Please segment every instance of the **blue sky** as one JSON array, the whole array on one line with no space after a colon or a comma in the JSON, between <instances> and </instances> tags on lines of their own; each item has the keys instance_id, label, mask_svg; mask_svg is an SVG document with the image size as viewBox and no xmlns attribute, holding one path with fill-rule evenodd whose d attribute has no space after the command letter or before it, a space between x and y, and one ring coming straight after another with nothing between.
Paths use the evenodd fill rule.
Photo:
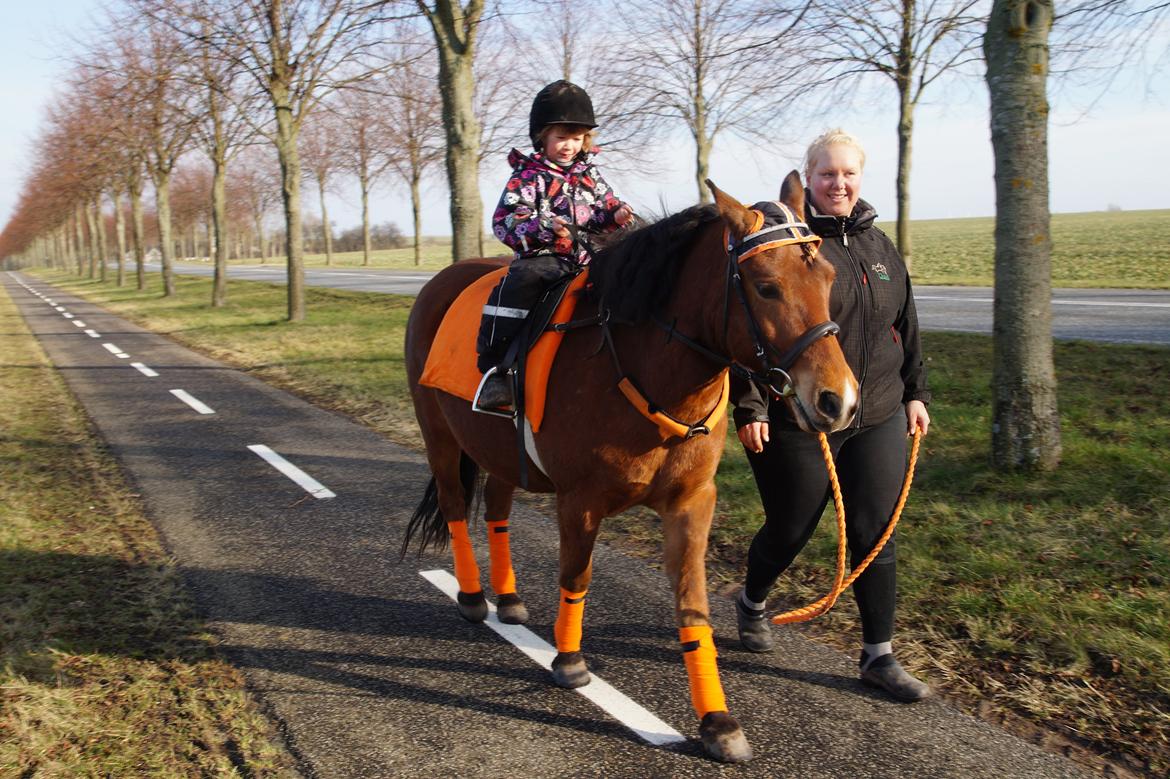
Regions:
<instances>
[{"instance_id":1,"label":"blue sky","mask_svg":"<svg viewBox=\"0 0 1170 779\"><path fill-rule=\"evenodd\" d=\"M1050 197L1053 212L1100 211L1112 205L1128 210L1170 207L1170 145L1163 140L1170 129L1170 89L1162 79L1123 76L1105 93L1083 91L1053 94L1050 133ZM0 125L0 219L7 222L19 194L42 113L53 92L55 79L69 67L54 54L69 49L68 32L79 32L101 7L97 0L44 0L18 3L5 0L0 15L0 100L5 109ZM993 165L988 126L986 90L978 77L928 92L917 114L911 187L911 214L916 219L993 215L994 211ZM818 117L797 137L810 136L830 126L843 126L863 140L868 158L862 195L876 206L882 218L894 218L895 124L892 87L884 85L872 101L861 101L841 115ZM774 197L784 173L799 165L801 147L789 143L763 150L727 139L717 141L710 176L724 190L747 202ZM675 210L697 200L690 168L692 153L684 137L675 145L651 152L664 160L653 176L607 175L618 194L642 210L659 210L660 201ZM388 187L375 193L371 210L375 221L392 221L409 230L409 202L405 193ZM434 181L427 189L422 231L428 234L450 233L443 183ZM485 165L481 177L485 211L488 218L508 171L502 159ZM341 228L358 223L359 216L357 192L343 192L330 203L330 216ZM315 198L306 197L306 210L315 211ZM1170 34L1163 28L1160 39L1170 42Z\"/></svg>"}]
</instances>

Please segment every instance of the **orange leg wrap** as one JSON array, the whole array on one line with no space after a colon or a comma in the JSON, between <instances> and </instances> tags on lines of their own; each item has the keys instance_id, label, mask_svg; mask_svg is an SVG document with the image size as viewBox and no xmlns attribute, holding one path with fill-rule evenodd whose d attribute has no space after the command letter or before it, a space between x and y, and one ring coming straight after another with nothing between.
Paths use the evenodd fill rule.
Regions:
<instances>
[{"instance_id":1,"label":"orange leg wrap","mask_svg":"<svg viewBox=\"0 0 1170 779\"><path fill-rule=\"evenodd\" d=\"M454 559L455 575L461 592L469 594L481 592L479 571L468 533L466 521L447 522L451 538L451 547Z\"/></svg>"},{"instance_id":2,"label":"orange leg wrap","mask_svg":"<svg viewBox=\"0 0 1170 779\"><path fill-rule=\"evenodd\" d=\"M490 576L492 588L497 595L516 593L516 586L514 573L511 561L508 527L508 519L486 522L487 527L491 566Z\"/></svg>"},{"instance_id":3,"label":"orange leg wrap","mask_svg":"<svg viewBox=\"0 0 1170 779\"><path fill-rule=\"evenodd\" d=\"M699 719L713 711L728 711L719 678L716 660L717 654L714 644L712 628L707 625L681 627L678 631L689 680L692 702Z\"/></svg>"},{"instance_id":4,"label":"orange leg wrap","mask_svg":"<svg viewBox=\"0 0 1170 779\"><path fill-rule=\"evenodd\" d=\"M557 619L554 626L554 633L558 652L564 653L579 652L581 645L583 615L587 590L576 593L560 588L561 598L559 606Z\"/></svg>"}]
</instances>

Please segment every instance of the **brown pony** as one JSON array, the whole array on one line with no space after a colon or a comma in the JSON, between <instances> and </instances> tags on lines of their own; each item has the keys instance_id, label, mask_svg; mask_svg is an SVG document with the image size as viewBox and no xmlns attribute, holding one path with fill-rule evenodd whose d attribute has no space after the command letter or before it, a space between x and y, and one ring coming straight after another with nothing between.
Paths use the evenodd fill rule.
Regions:
<instances>
[{"instance_id":1,"label":"brown pony","mask_svg":"<svg viewBox=\"0 0 1170 779\"><path fill-rule=\"evenodd\" d=\"M817 255L815 235L763 246L736 262L727 247L759 232L763 215L740 204L710 184L716 204L694 207L637 230L597 255L590 266L593 289L576 308L578 320L609 310L610 324L568 331L550 375L545 419L533 442L543 471L529 459L529 490L556 493L561 597L555 631L558 653L553 665L554 682L563 687L580 687L590 680L579 646L584 600L591 578L591 557L601 520L636 505L648 506L662 516L665 570L672 583L677 623L704 749L716 759L734 763L750 759L752 752L737 721L728 713L717 671L709 615L704 558L716 497L714 478L726 436L724 388L728 369L768 382L787 399L799 424L808 431L835 431L849 424L857 404L857 385L835 338L820 337L837 331L827 317L833 267ZM490 547L491 577L501 622L527 621L527 611L516 592L506 534L513 493L521 478L516 433L511 420L473 412L468 401L418 383L443 314L462 290L504 261L470 259L442 270L419 293L406 330L407 375L433 478L406 534L404 553L415 531L423 529L422 544L451 541L459 585L459 610L467 620L482 621L488 613L466 527L478 468L487 472L483 495ZM677 420L710 420L710 434L669 438L618 389L617 361L642 388L645 398ZM805 195L795 170L785 180L780 199L803 221ZM613 344L613 359L597 353L602 334ZM791 357L777 369L771 356L787 352Z\"/></svg>"}]
</instances>

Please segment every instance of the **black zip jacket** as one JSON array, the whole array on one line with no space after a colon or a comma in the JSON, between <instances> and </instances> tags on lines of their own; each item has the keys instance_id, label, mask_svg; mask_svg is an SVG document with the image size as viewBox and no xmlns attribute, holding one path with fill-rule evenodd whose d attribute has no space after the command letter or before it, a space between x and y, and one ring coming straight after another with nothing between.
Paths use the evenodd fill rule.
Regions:
<instances>
[{"instance_id":1,"label":"black zip jacket","mask_svg":"<svg viewBox=\"0 0 1170 779\"><path fill-rule=\"evenodd\" d=\"M910 278L900 254L887 236L873 224L877 214L871 205L860 198L848 218L817 214L806 189L807 220L811 230L824 239L819 252L837 268L830 296L830 317L841 326L839 340L846 359L860 385L860 408L851 426L866 427L883 423L909 400L930 401ZM732 377L732 400L735 405L734 420L737 428L754 421L771 421L789 427L796 427L784 401L777 400L770 406L763 391L752 383Z\"/></svg>"}]
</instances>

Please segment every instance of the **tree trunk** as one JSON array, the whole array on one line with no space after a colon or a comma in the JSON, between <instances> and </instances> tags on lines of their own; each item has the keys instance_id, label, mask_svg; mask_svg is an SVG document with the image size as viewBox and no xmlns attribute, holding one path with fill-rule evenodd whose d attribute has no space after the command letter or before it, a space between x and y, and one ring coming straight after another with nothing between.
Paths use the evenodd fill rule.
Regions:
<instances>
[{"instance_id":1,"label":"tree trunk","mask_svg":"<svg viewBox=\"0 0 1170 779\"><path fill-rule=\"evenodd\" d=\"M291 109L275 96L277 126L277 150L281 168L282 184L282 197L285 218L287 249L288 321L297 322L305 320L305 305L303 243L300 192L301 169L297 147L297 133L293 120Z\"/></svg>"},{"instance_id":2,"label":"tree trunk","mask_svg":"<svg viewBox=\"0 0 1170 779\"><path fill-rule=\"evenodd\" d=\"M421 201L420 188L421 172L416 169L412 171L410 186L412 211L414 263L416 267L421 265Z\"/></svg>"},{"instance_id":3,"label":"tree trunk","mask_svg":"<svg viewBox=\"0 0 1170 779\"><path fill-rule=\"evenodd\" d=\"M217 152L213 157L213 176L211 194L212 228L213 234L211 252L213 256L213 286L211 303L213 307L221 307L226 304L228 255L226 179L226 163L222 153Z\"/></svg>"},{"instance_id":4,"label":"tree trunk","mask_svg":"<svg viewBox=\"0 0 1170 779\"><path fill-rule=\"evenodd\" d=\"M996 201L992 450L993 464L1002 469L1053 469L1060 463L1061 441L1052 346L1047 124L1048 36L1053 16L1052 0L995 0L984 41L991 106L991 131L995 161Z\"/></svg>"},{"instance_id":5,"label":"tree trunk","mask_svg":"<svg viewBox=\"0 0 1170 779\"><path fill-rule=\"evenodd\" d=\"M896 180L896 207L897 211L896 236L897 247L903 259L908 272L912 271L912 247L909 212L910 192L910 179L912 152L913 119L914 105L910 100L908 92L901 95L899 120L897 129L898 141L898 154Z\"/></svg>"},{"instance_id":6,"label":"tree trunk","mask_svg":"<svg viewBox=\"0 0 1170 779\"><path fill-rule=\"evenodd\" d=\"M107 280L108 250L107 234L101 204L101 196L100 191L95 197L94 205L95 219L97 231L98 261L98 276L103 285Z\"/></svg>"},{"instance_id":7,"label":"tree trunk","mask_svg":"<svg viewBox=\"0 0 1170 779\"><path fill-rule=\"evenodd\" d=\"M173 264L173 244L171 218L170 193L170 171L154 169L152 175L155 187L160 256L162 268L161 272L163 283L163 297L172 297L175 293L175 288Z\"/></svg>"},{"instance_id":8,"label":"tree trunk","mask_svg":"<svg viewBox=\"0 0 1170 779\"><path fill-rule=\"evenodd\" d=\"M324 176L317 179L320 204L322 219L322 232L326 258L325 262L326 266L331 266L333 258L332 233L327 210L325 184Z\"/></svg>"},{"instance_id":9,"label":"tree trunk","mask_svg":"<svg viewBox=\"0 0 1170 779\"><path fill-rule=\"evenodd\" d=\"M469 0L465 11L460 0L436 2L436 10L426 12L435 36L439 57L439 89L442 101L442 114L446 137L446 166L450 197L453 262L482 255L482 231L483 213L478 174L481 129L473 108L474 81L473 66L477 25L483 9L483 0Z\"/></svg>"},{"instance_id":10,"label":"tree trunk","mask_svg":"<svg viewBox=\"0 0 1170 779\"><path fill-rule=\"evenodd\" d=\"M86 243L84 233L84 207L79 203L74 209L73 220L75 239L74 243L77 266L77 275L80 277L85 275L85 263Z\"/></svg>"},{"instance_id":11,"label":"tree trunk","mask_svg":"<svg viewBox=\"0 0 1170 779\"><path fill-rule=\"evenodd\" d=\"M368 203L369 197L369 180L363 165L363 169L359 175L359 181L361 197L362 223L363 253L363 260L362 265L367 267L370 263L370 255L371 245L369 211Z\"/></svg>"},{"instance_id":12,"label":"tree trunk","mask_svg":"<svg viewBox=\"0 0 1170 779\"><path fill-rule=\"evenodd\" d=\"M130 193L132 220L132 242L136 265L136 290L145 290L145 240L144 217L142 199L142 186L141 179L135 177L130 184Z\"/></svg>"},{"instance_id":13,"label":"tree trunk","mask_svg":"<svg viewBox=\"0 0 1170 779\"><path fill-rule=\"evenodd\" d=\"M113 204L115 217L115 238L117 247L116 270L116 285L121 288L125 283L125 258L126 250L125 219L122 207L120 191L114 191L111 196Z\"/></svg>"},{"instance_id":14,"label":"tree trunk","mask_svg":"<svg viewBox=\"0 0 1170 779\"><path fill-rule=\"evenodd\" d=\"M89 254L88 263L88 279L97 279L99 259L99 245L97 231L97 217L95 213L96 205L91 202L84 205L85 220L87 229Z\"/></svg>"}]
</instances>

